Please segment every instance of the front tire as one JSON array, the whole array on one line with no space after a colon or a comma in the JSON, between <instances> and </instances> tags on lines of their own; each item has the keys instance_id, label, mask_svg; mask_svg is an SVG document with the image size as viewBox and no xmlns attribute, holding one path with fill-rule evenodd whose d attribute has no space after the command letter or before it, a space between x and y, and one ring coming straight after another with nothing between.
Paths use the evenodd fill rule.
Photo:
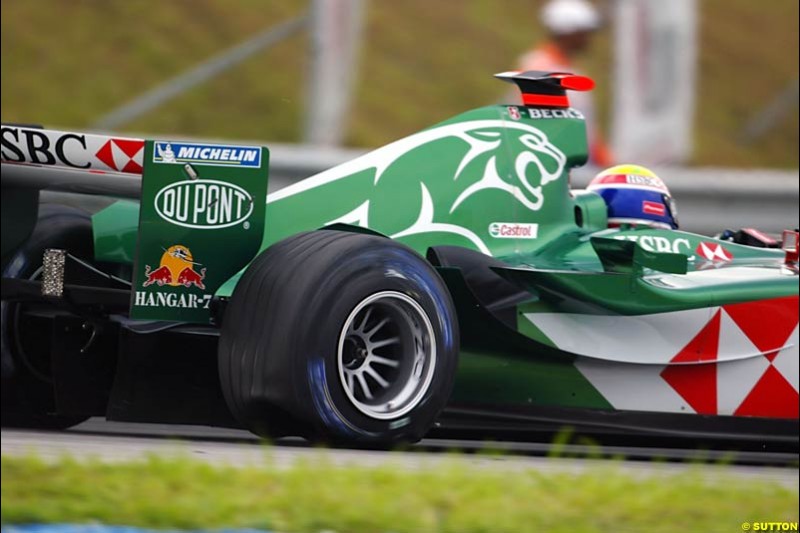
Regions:
<instances>
[{"instance_id":1,"label":"front tire","mask_svg":"<svg viewBox=\"0 0 800 533\"><path fill-rule=\"evenodd\" d=\"M222 388L233 414L248 428L262 435L300 434L310 438L361 445L386 445L419 440L429 429L449 398L457 366L458 336L456 315L446 286L433 268L410 248L383 237L345 232L323 230L293 236L269 248L252 263L236 287L223 320L219 359Z\"/></svg>"}]
</instances>

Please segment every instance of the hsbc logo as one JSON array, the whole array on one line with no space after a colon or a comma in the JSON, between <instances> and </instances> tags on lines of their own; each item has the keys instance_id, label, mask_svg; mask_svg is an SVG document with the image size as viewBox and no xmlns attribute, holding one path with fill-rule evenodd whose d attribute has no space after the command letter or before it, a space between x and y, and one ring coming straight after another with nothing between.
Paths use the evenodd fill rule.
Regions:
<instances>
[{"instance_id":1,"label":"hsbc logo","mask_svg":"<svg viewBox=\"0 0 800 533\"><path fill-rule=\"evenodd\" d=\"M2 161L16 163L25 163L41 165L141 174L144 148L144 140L138 139L112 138L106 136L3 125L0 136Z\"/></svg>"},{"instance_id":2,"label":"hsbc logo","mask_svg":"<svg viewBox=\"0 0 800 533\"><path fill-rule=\"evenodd\" d=\"M76 168L88 168L92 165L86 160L87 144L85 135L72 133L61 133L57 135L43 130L3 126L0 133L2 161L20 162L44 165L61 165ZM78 156L83 153L83 157Z\"/></svg>"},{"instance_id":3,"label":"hsbc logo","mask_svg":"<svg viewBox=\"0 0 800 533\"><path fill-rule=\"evenodd\" d=\"M691 244L689 240L685 238L668 238L663 236L649 235L618 235L613 238L620 240L627 240L636 242L645 250L658 253L681 253L687 256L691 248Z\"/></svg>"},{"instance_id":4,"label":"hsbc logo","mask_svg":"<svg viewBox=\"0 0 800 533\"><path fill-rule=\"evenodd\" d=\"M724 248L721 244L712 242L701 242L695 250L695 253L702 258L712 262L730 262L733 258L733 254Z\"/></svg>"},{"instance_id":5,"label":"hsbc logo","mask_svg":"<svg viewBox=\"0 0 800 533\"><path fill-rule=\"evenodd\" d=\"M144 142L136 139L119 139L111 138L95 153L95 157L111 169L121 172L130 173L141 174L143 170L142 163L143 156Z\"/></svg>"},{"instance_id":6,"label":"hsbc logo","mask_svg":"<svg viewBox=\"0 0 800 533\"><path fill-rule=\"evenodd\" d=\"M663 183L660 179L649 176L633 174L626 174L625 177L625 182L632 185L641 185L661 189L666 189Z\"/></svg>"},{"instance_id":7,"label":"hsbc logo","mask_svg":"<svg viewBox=\"0 0 800 533\"><path fill-rule=\"evenodd\" d=\"M496 238L521 239L536 239L538 236L538 224L509 223L503 222L495 222L490 224L488 230L491 237Z\"/></svg>"}]
</instances>

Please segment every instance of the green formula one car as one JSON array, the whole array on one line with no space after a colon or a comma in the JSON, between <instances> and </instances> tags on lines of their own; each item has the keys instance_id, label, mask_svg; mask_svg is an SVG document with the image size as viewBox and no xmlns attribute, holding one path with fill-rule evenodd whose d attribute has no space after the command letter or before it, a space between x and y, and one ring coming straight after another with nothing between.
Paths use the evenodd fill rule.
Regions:
<instances>
[{"instance_id":1,"label":"green formula one car","mask_svg":"<svg viewBox=\"0 0 800 533\"><path fill-rule=\"evenodd\" d=\"M760 248L679 231L670 224L609 223L609 199L602 190L570 191L569 172L587 161L584 117L568 104L567 91L592 89L588 78L558 73L508 72L497 76L520 86L524 105L498 105L472 110L268 195L269 154L267 148L178 141L130 139L4 124L2 128L2 424L64 428L98 414L109 419L245 427L263 436L298 435L320 440L370 446L417 440L430 431L512 432L572 426L588 432L724 438L798 448L798 293L797 232L785 232L783 249ZM90 216L77 208L39 202L42 188L122 198ZM640 202L643 213L673 221L675 207L664 200ZM621 189L653 180L634 173L622 178Z\"/></svg>"}]
</instances>

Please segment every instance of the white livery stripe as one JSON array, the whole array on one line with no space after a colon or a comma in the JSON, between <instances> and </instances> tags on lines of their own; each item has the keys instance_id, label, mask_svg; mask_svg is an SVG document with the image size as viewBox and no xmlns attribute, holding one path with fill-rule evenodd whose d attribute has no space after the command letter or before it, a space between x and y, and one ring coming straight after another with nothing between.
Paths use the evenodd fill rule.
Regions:
<instances>
[{"instance_id":1,"label":"white livery stripe","mask_svg":"<svg viewBox=\"0 0 800 533\"><path fill-rule=\"evenodd\" d=\"M605 361L581 357L574 365L601 393L614 408L643 411L659 411L689 413L696 412L660 375L666 366L660 365L646 365L610 364Z\"/></svg>"},{"instance_id":2,"label":"white livery stripe","mask_svg":"<svg viewBox=\"0 0 800 533\"><path fill-rule=\"evenodd\" d=\"M692 310L634 316L569 314L565 313L529 313L524 316L545 334L559 349L584 356L612 361L643 364L667 364L679 350L688 344L709 321L718 308L705 308Z\"/></svg>"}]
</instances>

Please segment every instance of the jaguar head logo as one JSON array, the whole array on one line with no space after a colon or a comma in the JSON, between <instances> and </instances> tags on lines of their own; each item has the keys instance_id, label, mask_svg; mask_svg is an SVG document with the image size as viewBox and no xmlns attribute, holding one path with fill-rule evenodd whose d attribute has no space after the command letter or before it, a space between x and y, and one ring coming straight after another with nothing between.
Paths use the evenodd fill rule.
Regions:
<instances>
[{"instance_id":1,"label":"jaguar head logo","mask_svg":"<svg viewBox=\"0 0 800 533\"><path fill-rule=\"evenodd\" d=\"M493 188L507 191L528 208L535 211L543 206L545 197L543 189L547 184L560 178L564 171L567 158L563 152L549 140L543 132L532 127L521 124L513 128L500 128L467 130L460 137L469 144L470 148L460 163L454 179L458 180L462 172L474 161L481 156L488 156L480 179L472 183L459 194L450 209L451 214L464 201L482 190ZM512 158L510 168L503 169L499 168L500 154L494 152L502 150Z\"/></svg>"}]
</instances>

